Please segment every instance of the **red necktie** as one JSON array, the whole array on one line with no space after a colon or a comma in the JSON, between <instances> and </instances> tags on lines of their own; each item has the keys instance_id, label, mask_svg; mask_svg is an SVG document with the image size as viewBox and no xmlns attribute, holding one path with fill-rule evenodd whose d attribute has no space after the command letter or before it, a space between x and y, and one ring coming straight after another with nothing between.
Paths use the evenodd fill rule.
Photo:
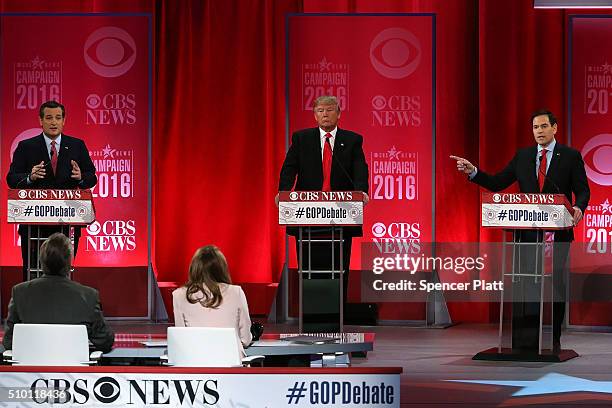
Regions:
<instances>
[{"instance_id":1,"label":"red necktie","mask_svg":"<svg viewBox=\"0 0 612 408\"><path fill-rule=\"evenodd\" d=\"M331 191L330 179L331 175L332 157L332 150L330 142L330 138L333 136L329 133L325 133L325 142L323 152L323 159L322 163L323 171L323 184L322 191Z\"/></svg>"},{"instance_id":2,"label":"red necktie","mask_svg":"<svg viewBox=\"0 0 612 408\"><path fill-rule=\"evenodd\" d=\"M545 267L548 272L552 271L552 244L554 241L554 232L544 232L545 249L545 253L547 260L547 264ZM542 192L545 181L546 176L547 158L547 149L543 149L541 153L540 163L538 173L538 180L539 184L540 192Z\"/></svg>"},{"instance_id":3,"label":"red necktie","mask_svg":"<svg viewBox=\"0 0 612 408\"><path fill-rule=\"evenodd\" d=\"M56 170L57 166L58 156L57 152L56 147L55 148L56 143L55 141L51 141L51 161L50 159L51 164L54 174L56 174Z\"/></svg>"},{"instance_id":4,"label":"red necktie","mask_svg":"<svg viewBox=\"0 0 612 408\"><path fill-rule=\"evenodd\" d=\"M547 164L547 155L546 157L547 150L543 149L541 153L540 163L538 173L538 179L540 191L541 193L545 181Z\"/></svg>"}]
</instances>

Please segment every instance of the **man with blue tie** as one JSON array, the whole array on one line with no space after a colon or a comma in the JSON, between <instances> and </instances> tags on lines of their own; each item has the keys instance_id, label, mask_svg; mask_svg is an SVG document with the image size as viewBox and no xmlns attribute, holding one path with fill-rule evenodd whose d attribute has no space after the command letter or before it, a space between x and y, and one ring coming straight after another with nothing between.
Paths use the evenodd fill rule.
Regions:
<instances>
[{"instance_id":1,"label":"man with blue tie","mask_svg":"<svg viewBox=\"0 0 612 408\"><path fill-rule=\"evenodd\" d=\"M522 193L541 193L564 194L574 209L573 220L574 226L579 223L588 204L590 196L590 191L582 157L578 151L557 142L554 137L558 130L557 120L553 113L547 110L540 110L531 115L532 129L536 145L519 150L507 166L497 174L491 175L476 167L466 159L455 156L450 157L455 160L458 170L468 175L471 181L491 191L500 191L505 189L516 181ZM553 309L553 351L560 351L561 328L565 314L566 267L569 243L574 240L573 229L554 232L554 282L556 296ZM539 309L534 302L515 303L513 305L513 347L529 351L537 350L538 345L537 324L539 320ZM542 242L546 237L534 230L515 231L515 242Z\"/></svg>"},{"instance_id":2,"label":"man with blue tie","mask_svg":"<svg viewBox=\"0 0 612 408\"><path fill-rule=\"evenodd\" d=\"M14 152L7 177L8 188L39 189L89 189L96 185L97 179L94 166L84 141L62 133L65 122L65 106L55 101L47 101L40 106L39 113L39 121L43 131L40 135L21 141ZM27 280L28 240L28 227L24 225L19 225L19 233L21 237L24 281ZM43 237L48 237L52 232L61 231L60 227L51 226L42 228ZM80 233L80 227L74 227L74 253L76 257Z\"/></svg>"}]
</instances>

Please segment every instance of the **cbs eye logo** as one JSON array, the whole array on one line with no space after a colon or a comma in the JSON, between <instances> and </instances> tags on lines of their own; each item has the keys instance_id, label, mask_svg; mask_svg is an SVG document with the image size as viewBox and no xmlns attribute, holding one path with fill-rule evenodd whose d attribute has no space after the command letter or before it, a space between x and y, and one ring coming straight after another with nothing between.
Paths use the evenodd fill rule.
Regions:
<instances>
[{"instance_id":1,"label":"cbs eye logo","mask_svg":"<svg viewBox=\"0 0 612 408\"><path fill-rule=\"evenodd\" d=\"M94 221L94 222L86 227L88 234L92 236L98 235L101 231L102 228L99 222L98 221Z\"/></svg>"},{"instance_id":2,"label":"cbs eye logo","mask_svg":"<svg viewBox=\"0 0 612 408\"><path fill-rule=\"evenodd\" d=\"M584 160L586 173L589 179L594 182L601 185L608 186L612 185L612 134L600 134L590 139L584 146L581 153Z\"/></svg>"},{"instance_id":3,"label":"cbs eye logo","mask_svg":"<svg viewBox=\"0 0 612 408\"><path fill-rule=\"evenodd\" d=\"M102 101L101 100L100 96L96 94L91 94L87 96L86 100L86 104L88 108L92 109L96 109L100 106Z\"/></svg>"},{"instance_id":4,"label":"cbs eye logo","mask_svg":"<svg viewBox=\"0 0 612 408\"><path fill-rule=\"evenodd\" d=\"M421 48L420 43L416 36L410 32L401 28L394 27L386 29L382 31L375 37L370 46L370 61L378 73L385 77L392 79L399 79L404 78L413 73L419 65L421 58Z\"/></svg>"},{"instance_id":5,"label":"cbs eye logo","mask_svg":"<svg viewBox=\"0 0 612 408\"><path fill-rule=\"evenodd\" d=\"M381 95L377 95L372 98L372 107L376 110L381 110L385 108L387 103L385 98Z\"/></svg>"},{"instance_id":6,"label":"cbs eye logo","mask_svg":"<svg viewBox=\"0 0 612 408\"><path fill-rule=\"evenodd\" d=\"M374 224L373 223L371 230L374 237L380 238L386 235L387 229L384 223L379 222Z\"/></svg>"},{"instance_id":7,"label":"cbs eye logo","mask_svg":"<svg viewBox=\"0 0 612 408\"><path fill-rule=\"evenodd\" d=\"M116 27L109 26L100 28L89 35L84 45L84 58L87 65L93 72L103 77L117 77L126 73L134 64L136 57L136 45L134 39L123 29Z\"/></svg>"},{"instance_id":8,"label":"cbs eye logo","mask_svg":"<svg viewBox=\"0 0 612 408\"><path fill-rule=\"evenodd\" d=\"M97 400L103 403L111 403L115 401L119 398L121 389L119 384L114 378L110 377L101 377L95 382L93 392Z\"/></svg>"}]
</instances>

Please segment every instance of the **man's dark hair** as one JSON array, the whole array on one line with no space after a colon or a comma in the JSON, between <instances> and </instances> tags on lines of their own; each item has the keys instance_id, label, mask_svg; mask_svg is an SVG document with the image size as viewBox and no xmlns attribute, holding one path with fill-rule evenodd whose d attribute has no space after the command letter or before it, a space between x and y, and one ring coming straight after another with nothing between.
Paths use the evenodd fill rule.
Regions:
<instances>
[{"instance_id":1,"label":"man's dark hair","mask_svg":"<svg viewBox=\"0 0 612 408\"><path fill-rule=\"evenodd\" d=\"M62 118L66 117L65 116L65 106L60 103L56 101L52 100L50 101L44 102L40 107L39 112L39 116L41 119L44 118L44 110L45 108L49 108L53 109L56 108L60 108L62 113Z\"/></svg>"},{"instance_id":2,"label":"man's dark hair","mask_svg":"<svg viewBox=\"0 0 612 408\"><path fill-rule=\"evenodd\" d=\"M71 268L72 256L72 246L70 240L63 234L58 232L51 235L40 247L40 260L43 272L48 275L54 275L67 276Z\"/></svg>"},{"instance_id":3,"label":"man's dark hair","mask_svg":"<svg viewBox=\"0 0 612 408\"><path fill-rule=\"evenodd\" d=\"M531 114L531 123L533 123L533 119L538 116L542 116L544 115L548 116L549 120L551 126L557 124L557 119L551 111L544 109L536 111Z\"/></svg>"}]
</instances>

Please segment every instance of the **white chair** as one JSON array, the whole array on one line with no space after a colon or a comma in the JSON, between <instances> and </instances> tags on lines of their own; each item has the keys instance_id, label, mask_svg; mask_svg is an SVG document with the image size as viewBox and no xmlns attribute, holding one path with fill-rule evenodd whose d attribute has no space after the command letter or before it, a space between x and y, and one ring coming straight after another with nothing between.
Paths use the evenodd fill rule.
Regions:
<instances>
[{"instance_id":1,"label":"white chair","mask_svg":"<svg viewBox=\"0 0 612 408\"><path fill-rule=\"evenodd\" d=\"M240 367L246 364L263 361L264 356L252 356L241 359L239 339L234 328L194 327L169 327L167 331L167 364L171 366L188 367Z\"/></svg>"},{"instance_id":2,"label":"white chair","mask_svg":"<svg viewBox=\"0 0 612 408\"><path fill-rule=\"evenodd\" d=\"M101 356L102 352L89 353L89 346L86 325L45 324L15 324L13 329L12 350L7 350L3 354L13 365L34 366L86 366L96 362L89 359L96 359Z\"/></svg>"}]
</instances>

